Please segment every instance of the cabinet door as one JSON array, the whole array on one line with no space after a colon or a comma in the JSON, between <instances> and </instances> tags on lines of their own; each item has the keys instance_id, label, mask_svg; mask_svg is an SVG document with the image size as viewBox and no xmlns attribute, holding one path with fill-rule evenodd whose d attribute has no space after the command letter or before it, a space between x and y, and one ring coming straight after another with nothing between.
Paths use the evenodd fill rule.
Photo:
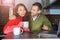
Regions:
<instances>
[{"instance_id":1,"label":"cabinet door","mask_svg":"<svg viewBox=\"0 0 60 40\"><path fill-rule=\"evenodd\" d=\"M8 20L9 16L9 7L5 6L0 6L0 25L4 26Z\"/></svg>"}]
</instances>

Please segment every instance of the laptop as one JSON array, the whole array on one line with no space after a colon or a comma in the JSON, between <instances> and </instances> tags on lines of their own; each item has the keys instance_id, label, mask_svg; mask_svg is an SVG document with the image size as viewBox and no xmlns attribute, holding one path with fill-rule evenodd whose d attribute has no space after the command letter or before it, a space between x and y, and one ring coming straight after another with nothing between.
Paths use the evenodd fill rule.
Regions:
<instances>
[{"instance_id":1,"label":"laptop","mask_svg":"<svg viewBox=\"0 0 60 40\"><path fill-rule=\"evenodd\" d=\"M55 38L60 37L60 23L59 21L58 30L57 32L52 32L47 34L43 34L39 33L38 36L40 38L46 37L51 38Z\"/></svg>"}]
</instances>

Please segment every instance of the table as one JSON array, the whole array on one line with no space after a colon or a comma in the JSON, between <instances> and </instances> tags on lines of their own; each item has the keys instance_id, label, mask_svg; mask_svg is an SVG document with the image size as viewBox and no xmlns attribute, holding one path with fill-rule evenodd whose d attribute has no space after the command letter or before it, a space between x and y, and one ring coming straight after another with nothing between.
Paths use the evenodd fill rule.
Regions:
<instances>
[{"instance_id":1,"label":"table","mask_svg":"<svg viewBox=\"0 0 60 40\"><path fill-rule=\"evenodd\" d=\"M29 32L25 32L23 34L20 34L20 35L13 35L13 33L8 33L4 38L4 39L40 39L40 37L38 36L38 34L33 34ZM43 32L41 32L41 34L47 34L48 33L47 31L43 31ZM49 37L45 36L41 38L49 38ZM57 37L53 37L53 38L57 38ZM51 37L50 37L51 38Z\"/></svg>"}]
</instances>

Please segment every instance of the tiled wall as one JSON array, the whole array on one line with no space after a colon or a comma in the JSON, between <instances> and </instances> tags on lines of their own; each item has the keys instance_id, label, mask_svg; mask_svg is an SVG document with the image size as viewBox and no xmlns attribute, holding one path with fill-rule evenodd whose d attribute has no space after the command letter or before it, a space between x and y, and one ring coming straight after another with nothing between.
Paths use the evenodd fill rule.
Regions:
<instances>
[{"instance_id":1,"label":"tiled wall","mask_svg":"<svg viewBox=\"0 0 60 40\"><path fill-rule=\"evenodd\" d=\"M48 14L46 15L51 22L52 23L54 23L58 25L60 20L60 14L55 14L57 15L52 14Z\"/></svg>"}]
</instances>

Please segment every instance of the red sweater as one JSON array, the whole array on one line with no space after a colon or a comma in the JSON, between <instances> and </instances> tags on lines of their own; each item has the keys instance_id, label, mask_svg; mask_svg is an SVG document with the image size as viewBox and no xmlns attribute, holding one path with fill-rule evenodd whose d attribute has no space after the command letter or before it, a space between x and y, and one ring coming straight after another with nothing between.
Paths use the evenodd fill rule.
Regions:
<instances>
[{"instance_id":1,"label":"red sweater","mask_svg":"<svg viewBox=\"0 0 60 40\"><path fill-rule=\"evenodd\" d=\"M13 20L9 20L6 25L5 25L3 30L4 34L8 34L9 32L13 32L13 28L17 26L21 28L23 28L22 25L22 17L17 17L17 18ZM29 31L29 29L28 29L24 31Z\"/></svg>"},{"instance_id":2,"label":"red sweater","mask_svg":"<svg viewBox=\"0 0 60 40\"><path fill-rule=\"evenodd\" d=\"M13 20L9 20L5 26L4 27L3 32L6 34L13 31L13 28L17 26L20 27L22 27L22 24L18 25L21 21L22 23L22 17L17 17L17 18Z\"/></svg>"}]
</instances>

